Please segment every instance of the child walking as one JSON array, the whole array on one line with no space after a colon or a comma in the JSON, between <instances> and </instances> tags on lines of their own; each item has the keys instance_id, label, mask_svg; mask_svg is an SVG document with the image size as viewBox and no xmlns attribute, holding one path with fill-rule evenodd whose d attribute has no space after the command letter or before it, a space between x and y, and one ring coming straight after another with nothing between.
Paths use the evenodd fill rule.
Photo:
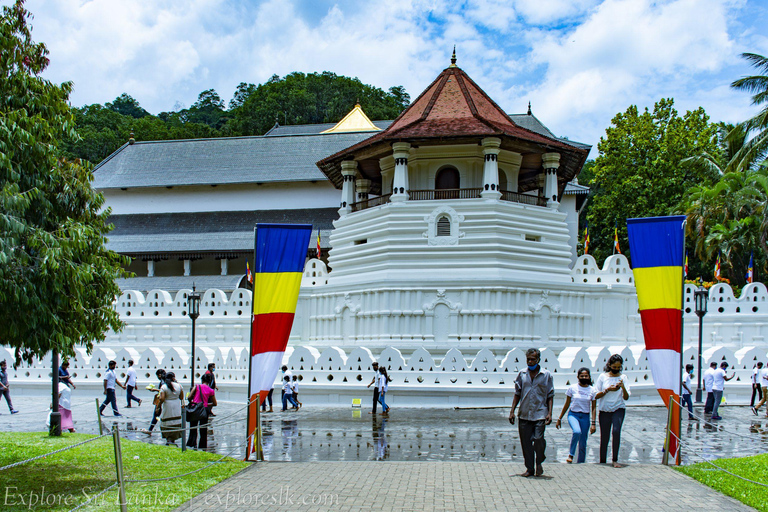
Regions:
<instances>
[{"instance_id":1,"label":"child walking","mask_svg":"<svg viewBox=\"0 0 768 512\"><path fill-rule=\"evenodd\" d=\"M298 398L299 382L298 378L300 377L296 375L295 374L292 378L292 383L293 399L298 405L299 410L303 404L302 403Z\"/></svg>"}]
</instances>

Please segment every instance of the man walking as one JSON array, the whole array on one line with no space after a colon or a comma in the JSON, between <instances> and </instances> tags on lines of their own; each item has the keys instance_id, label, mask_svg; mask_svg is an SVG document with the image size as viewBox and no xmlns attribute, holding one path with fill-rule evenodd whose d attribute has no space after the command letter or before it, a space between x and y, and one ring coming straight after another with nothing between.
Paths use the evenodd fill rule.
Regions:
<instances>
[{"instance_id":1,"label":"man walking","mask_svg":"<svg viewBox=\"0 0 768 512\"><path fill-rule=\"evenodd\" d=\"M123 416L119 412L117 407L115 389L116 384L124 389L127 387L119 382L115 373L116 361L113 360L108 363L108 369L105 373L103 382L104 384L104 393L107 397L100 406L100 414L102 414L107 404L111 404L115 418Z\"/></svg>"},{"instance_id":2,"label":"man walking","mask_svg":"<svg viewBox=\"0 0 768 512\"><path fill-rule=\"evenodd\" d=\"M377 405L379 396L378 379L379 372L378 369L378 363L373 361L372 366L374 373L372 381L366 386L369 388L374 384L373 397L373 402L372 411L368 413L375 415L377 410Z\"/></svg>"},{"instance_id":3,"label":"man walking","mask_svg":"<svg viewBox=\"0 0 768 512\"><path fill-rule=\"evenodd\" d=\"M714 395L712 391L712 385L714 376L714 372L717 368L717 362L710 362L710 368L705 371L703 375L703 381L704 389L707 393L704 411L705 416L712 413L713 408L714 404Z\"/></svg>"},{"instance_id":4,"label":"man walking","mask_svg":"<svg viewBox=\"0 0 768 512\"><path fill-rule=\"evenodd\" d=\"M750 405L755 413L755 400L757 396L758 401L762 401L763 394L762 391L761 382L763 363L758 361L757 364L753 371L751 383L752 383L752 392Z\"/></svg>"},{"instance_id":5,"label":"man walking","mask_svg":"<svg viewBox=\"0 0 768 512\"><path fill-rule=\"evenodd\" d=\"M735 373L727 378L726 371L729 365L726 361L723 361L718 369L713 372L713 381L712 386L714 402L711 420L719 420L723 418L718 415L718 409L721 403L722 397L723 395L725 382L735 378Z\"/></svg>"},{"instance_id":6,"label":"man walking","mask_svg":"<svg viewBox=\"0 0 768 512\"><path fill-rule=\"evenodd\" d=\"M8 379L7 364L5 360L0 361L0 396L4 396L11 413L11 414L15 414L20 412L13 407L10 395L10 388Z\"/></svg>"},{"instance_id":7,"label":"man walking","mask_svg":"<svg viewBox=\"0 0 768 512\"><path fill-rule=\"evenodd\" d=\"M133 367L134 361L129 359L128 364L129 367L126 374L126 383L127 391L126 395L127 403L127 408L131 408L131 400L136 401L140 407L142 401L133 395L133 390L136 389L137 383L137 377L135 369Z\"/></svg>"},{"instance_id":8,"label":"man walking","mask_svg":"<svg viewBox=\"0 0 768 512\"><path fill-rule=\"evenodd\" d=\"M519 419L519 434L522 446L526 470L521 476L526 477L543 475L544 471L542 466L545 456L546 442L544 438L545 425L551 424L554 393L553 376L546 370L540 369L540 353L538 349L531 348L526 353L527 369L522 370L518 375L515 381L515 394L509 416L510 423L515 424L515 408L520 404Z\"/></svg>"}]
</instances>

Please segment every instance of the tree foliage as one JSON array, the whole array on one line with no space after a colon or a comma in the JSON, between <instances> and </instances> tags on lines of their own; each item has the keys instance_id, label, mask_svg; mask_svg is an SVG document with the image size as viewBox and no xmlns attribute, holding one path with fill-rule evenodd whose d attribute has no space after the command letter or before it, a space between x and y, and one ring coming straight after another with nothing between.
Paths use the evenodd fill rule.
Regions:
<instances>
[{"instance_id":1,"label":"tree foliage","mask_svg":"<svg viewBox=\"0 0 768 512\"><path fill-rule=\"evenodd\" d=\"M680 116L674 108L672 99L662 99L656 103L652 112L647 109L640 113L635 105L615 116L598 146L599 154L590 170L594 176L588 184L592 189L593 196L590 201L587 217L590 229L590 252L600 261L612 253L614 226L618 227L621 246L626 254L629 250L626 233L626 219L634 217L663 216L668 214L677 206L686 190L694 185L714 183L718 173L701 167L680 165L681 160L705 153L718 155L717 127L711 124L704 110L700 108Z\"/></svg>"},{"instance_id":2,"label":"tree foliage","mask_svg":"<svg viewBox=\"0 0 768 512\"><path fill-rule=\"evenodd\" d=\"M121 256L105 249L105 235L109 230L107 219L109 211L100 211L105 200L91 188L92 175L87 165L63 159L57 147L60 138L75 137L75 123L67 102L72 84L55 85L39 76L49 63L45 46L32 41L28 21L31 17L20 0L12 6L3 7L0 16L0 139L0 295L0 340L15 349L17 362L43 356L53 349L71 357L75 346L83 346L90 350L94 341L102 338L108 329L118 330L122 326L112 304L119 291L114 279L123 276Z\"/></svg>"}]
</instances>

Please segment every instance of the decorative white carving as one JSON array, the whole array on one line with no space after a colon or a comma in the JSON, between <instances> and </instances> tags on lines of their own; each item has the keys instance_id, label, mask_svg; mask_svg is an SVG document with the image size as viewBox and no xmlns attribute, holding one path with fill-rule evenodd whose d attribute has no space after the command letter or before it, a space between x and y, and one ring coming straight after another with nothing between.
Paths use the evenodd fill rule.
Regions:
<instances>
[{"instance_id":1,"label":"decorative white carving","mask_svg":"<svg viewBox=\"0 0 768 512\"><path fill-rule=\"evenodd\" d=\"M433 246L443 246L458 245L459 239L464 237L464 233L459 231L459 223L464 221L464 216L458 214L453 208L444 205L436 208L428 215L423 218L428 225L427 231L422 234L423 237L428 239L428 245ZM437 220L444 216L448 216L450 223L450 236L437 237Z\"/></svg>"},{"instance_id":2,"label":"decorative white carving","mask_svg":"<svg viewBox=\"0 0 768 512\"><path fill-rule=\"evenodd\" d=\"M353 313L357 313L361 310L361 306L358 304L353 304L351 299L351 295L349 293L345 293L344 298L344 303L341 305L336 307L335 310L336 315L340 315L346 307Z\"/></svg>"},{"instance_id":3,"label":"decorative white carving","mask_svg":"<svg viewBox=\"0 0 768 512\"><path fill-rule=\"evenodd\" d=\"M459 302L452 302L447 298L445 289L438 289L436 293L436 298L432 302L428 303L424 303L423 308L426 311L433 311L438 304L444 304L450 309L454 311L460 311L463 305Z\"/></svg>"},{"instance_id":4,"label":"decorative white carving","mask_svg":"<svg viewBox=\"0 0 768 512\"><path fill-rule=\"evenodd\" d=\"M541 311L542 307L547 306L551 311L555 313L559 313L561 309L560 304L556 304L551 301L549 297L549 290L543 290L541 296L540 300L537 302L531 302L529 305L529 310L532 312L536 312Z\"/></svg>"}]
</instances>

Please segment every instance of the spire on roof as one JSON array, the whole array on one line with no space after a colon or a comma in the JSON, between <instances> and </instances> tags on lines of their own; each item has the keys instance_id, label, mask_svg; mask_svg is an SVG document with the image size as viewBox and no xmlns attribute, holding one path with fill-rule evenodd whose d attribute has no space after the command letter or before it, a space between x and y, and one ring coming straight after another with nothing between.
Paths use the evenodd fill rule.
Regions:
<instances>
[{"instance_id":1,"label":"spire on roof","mask_svg":"<svg viewBox=\"0 0 768 512\"><path fill-rule=\"evenodd\" d=\"M454 44L453 52L451 60L451 64L450 67L456 67L456 60L457 62L456 53L456 47Z\"/></svg>"},{"instance_id":2,"label":"spire on roof","mask_svg":"<svg viewBox=\"0 0 768 512\"><path fill-rule=\"evenodd\" d=\"M528 103L528 106L527 115L532 115L531 104L530 100Z\"/></svg>"},{"instance_id":3,"label":"spire on roof","mask_svg":"<svg viewBox=\"0 0 768 512\"><path fill-rule=\"evenodd\" d=\"M135 132L131 131L129 141L128 140L129 145L133 145L135 142L134 133Z\"/></svg>"}]
</instances>

